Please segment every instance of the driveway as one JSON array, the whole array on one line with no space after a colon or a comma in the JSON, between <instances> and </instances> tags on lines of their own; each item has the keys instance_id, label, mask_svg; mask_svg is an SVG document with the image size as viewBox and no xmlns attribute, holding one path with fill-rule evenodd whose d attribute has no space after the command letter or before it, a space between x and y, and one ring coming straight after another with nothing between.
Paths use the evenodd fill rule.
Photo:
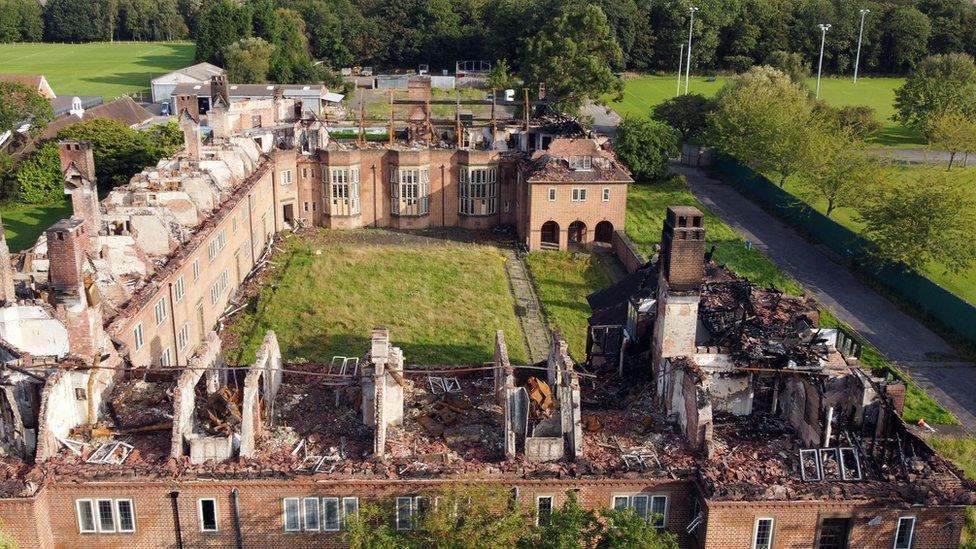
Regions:
<instances>
[{"instance_id":1,"label":"driveway","mask_svg":"<svg viewBox=\"0 0 976 549\"><path fill-rule=\"evenodd\" d=\"M857 330L894 363L909 373L924 390L955 415L971 433L976 425L976 364L962 360L943 339L857 279L844 265L838 263L787 225L762 209L731 186L709 176L699 169L673 164L673 169L684 175L698 199L741 235L760 249L780 267L787 271L841 320Z\"/></svg>"}]
</instances>

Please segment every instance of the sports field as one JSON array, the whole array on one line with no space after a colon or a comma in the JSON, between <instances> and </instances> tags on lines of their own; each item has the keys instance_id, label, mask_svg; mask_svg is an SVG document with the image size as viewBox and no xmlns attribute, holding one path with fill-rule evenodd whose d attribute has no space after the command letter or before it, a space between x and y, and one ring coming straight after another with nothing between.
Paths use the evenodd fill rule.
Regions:
<instances>
[{"instance_id":1,"label":"sports field","mask_svg":"<svg viewBox=\"0 0 976 549\"><path fill-rule=\"evenodd\" d=\"M903 78L860 78L856 85L848 78L824 78L821 83L821 99L834 106L867 105L875 109L878 118L884 125L884 129L872 140L876 145L900 148L912 148L924 146L924 141L920 135L891 120L893 113L894 91L904 83ZM620 115L645 114L655 105L675 96L677 88L677 75L665 76L645 76L626 78L623 100L609 103ZM711 97L724 85L727 77L719 76L710 81L704 77L692 77L689 87L689 92ZM812 91L816 85L816 78L810 78L807 82Z\"/></svg>"},{"instance_id":2,"label":"sports field","mask_svg":"<svg viewBox=\"0 0 976 549\"><path fill-rule=\"evenodd\" d=\"M195 45L191 42L102 42L104 43L66 44L29 43L0 44L0 73L29 74L43 74L58 95L103 95L107 101L126 93L149 90L151 79L193 63Z\"/></svg>"}]
</instances>

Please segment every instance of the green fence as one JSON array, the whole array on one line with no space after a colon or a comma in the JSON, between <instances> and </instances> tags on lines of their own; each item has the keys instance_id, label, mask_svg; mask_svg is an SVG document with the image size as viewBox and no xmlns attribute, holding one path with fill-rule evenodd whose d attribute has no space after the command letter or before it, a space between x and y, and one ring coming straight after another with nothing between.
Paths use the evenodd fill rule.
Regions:
<instances>
[{"instance_id":1,"label":"green fence","mask_svg":"<svg viewBox=\"0 0 976 549\"><path fill-rule=\"evenodd\" d=\"M976 307L923 276L895 265L877 260L868 253L870 246L867 240L817 211L765 177L725 155L721 155L713 165L732 182L780 217L807 233L821 243L842 256L853 261L867 274L890 289L894 294L918 307L970 342L976 344Z\"/></svg>"}]
</instances>

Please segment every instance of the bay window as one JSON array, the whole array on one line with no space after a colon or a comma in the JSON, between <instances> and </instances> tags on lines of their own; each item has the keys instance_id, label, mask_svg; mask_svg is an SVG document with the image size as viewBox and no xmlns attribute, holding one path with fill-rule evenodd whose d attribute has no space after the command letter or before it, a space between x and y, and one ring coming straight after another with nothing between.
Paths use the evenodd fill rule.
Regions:
<instances>
[{"instance_id":1,"label":"bay window","mask_svg":"<svg viewBox=\"0 0 976 549\"><path fill-rule=\"evenodd\" d=\"M469 215L490 215L497 212L497 167L473 167L461 166L460 170L459 183L459 213Z\"/></svg>"},{"instance_id":2,"label":"bay window","mask_svg":"<svg viewBox=\"0 0 976 549\"><path fill-rule=\"evenodd\" d=\"M329 179L326 192L329 207L329 215L338 216L360 215L360 176L358 167L330 167L327 172L323 170L323 177L328 173Z\"/></svg>"},{"instance_id":3,"label":"bay window","mask_svg":"<svg viewBox=\"0 0 976 549\"><path fill-rule=\"evenodd\" d=\"M429 168L425 167L400 167L392 169L390 173L391 193L391 211L393 215L409 216L414 215L428 215L429 175Z\"/></svg>"}]
</instances>

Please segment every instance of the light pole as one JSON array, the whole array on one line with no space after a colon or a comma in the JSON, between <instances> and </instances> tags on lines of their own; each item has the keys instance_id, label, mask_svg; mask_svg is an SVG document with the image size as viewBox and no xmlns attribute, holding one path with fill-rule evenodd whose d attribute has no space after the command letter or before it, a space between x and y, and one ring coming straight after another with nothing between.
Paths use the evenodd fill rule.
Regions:
<instances>
[{"instance_id":1,"label":"light pole","mask_svg":"<svg viewBox=\"0 0 976 549\"><path fill-rule=\"evenodd\" d=\"M689 89L690 72L692 37L694 18L694 14L699 8L691 5L690 10L689 37L688 42L687 59L685 69L686 73L685 84L685 94L687 94Z\"/></svg>"},{"instance_id":2,"label":"light pole","mask_svg":"<svg viewBox=\"0 0 976 549\"><path fill-rule=\"evenodd\" d=\"M682 79L682 72L683 64L682 66L684 49L684 44L682 43L679 50L679 65L677 75L677 80L676 97L680 95Z\"/></svg>"},{"instance_id":3,"label":"light pole","mask_svg":"<svg viewBox=\"0 0 976 549\"><path fill-rule=\"evenodd\" d=\"M871 11L868 9L861 9L860 12L861 17L860 24L860 28L858 40L856 57L854 71L854 75L853 82L856 83L857 81L859 64L859 60L861 49L865 16Z\"/></svg>"},{"instance_id":4,"label":"light pole","mask_svg":"<svg viewBox=\"0 0 976 549\"><path fill-rule=\"evenodd\" d=\"M822 32L822 38L820 50L820 56L818 65L818 69L816 89L816 98L819 98L821 78L823 57L825 41L826 32L831 28L831 24L819 24L818 26Z\"/></svg>"}]
</instances>

